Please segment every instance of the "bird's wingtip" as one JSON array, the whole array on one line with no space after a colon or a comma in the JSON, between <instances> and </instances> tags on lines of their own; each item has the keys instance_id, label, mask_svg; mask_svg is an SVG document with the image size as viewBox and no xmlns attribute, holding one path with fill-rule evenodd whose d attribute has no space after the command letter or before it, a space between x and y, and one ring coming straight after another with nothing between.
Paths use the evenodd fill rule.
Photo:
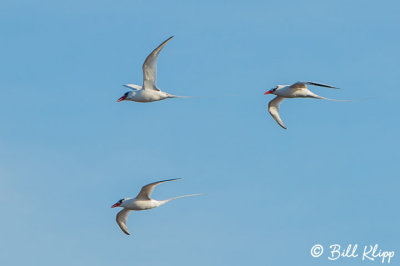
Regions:
<instances>
[{"instance_id":1,"label":"bird's wingtip","mask_svg":"<svg viewBox=\"0 0 400 266\"><path fill-rule=\"evenodd\" d=\"M288 128L284 125L282 124L284 123L280 124L282 123L278 123L281 127L281 128L286 129Z\"/></svg>"},{"instance_id":2,"label":"bird's wingtip","mask_svg":"<svg viewBox=\"0 0 400 266\"><path fill-rule=\"evenodd\" d=\"M169 179L163 180L163 182L170 181L174 181L179 180L184 178L171 178L173 179Z\"/></svg>"}]
</instances>

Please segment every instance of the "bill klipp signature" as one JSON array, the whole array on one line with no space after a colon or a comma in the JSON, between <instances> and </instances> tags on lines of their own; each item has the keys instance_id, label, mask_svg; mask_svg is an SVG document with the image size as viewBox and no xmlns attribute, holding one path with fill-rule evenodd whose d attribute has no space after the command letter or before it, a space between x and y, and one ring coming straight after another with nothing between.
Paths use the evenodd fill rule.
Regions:
<instances>
[{"instance_id":1,"label":"bill klipp signature","mask_svg":"<svg viewBox=\"0 0 400 266\"><path fill-rule=\"evenodd\" d=\"M392 259L395 255L395 251L384 250L380 248L378 244L372 245L359 246L358 244L350 244L343 247L339 244L333 244L329 246L329 251L326 252L328 260L338 260L342 258L359 258L363 261L379 261L382 263L390 263ZM311 249L311 255L316 258L321 256L324 252L324 247L319 244L315 244Z\"/></svg>"}]
</instances>

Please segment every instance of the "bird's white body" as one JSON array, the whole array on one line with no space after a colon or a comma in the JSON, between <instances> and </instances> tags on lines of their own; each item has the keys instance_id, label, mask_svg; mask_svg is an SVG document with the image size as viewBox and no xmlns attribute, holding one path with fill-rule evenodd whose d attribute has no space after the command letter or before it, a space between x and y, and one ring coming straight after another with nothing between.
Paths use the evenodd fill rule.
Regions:
<instances>
[{"instance_id":1,"label":"bird's white body","mask_svg":"<svg viewBox=\"0 0 400 266\"><path fill-rule=\"evenodd\" d=\"M132 101L144 103L158 101L163 100L169 98L185 98L185 96L178 96L174 95L164 92L157 88L156 84L157 68L157 59L159 54L163 48L173 37L173 36L165 41L156 48L146 59L142 67L143 73L143 86L132 84L123 85L133 90L133 91L125 93L123 96L118 99L118 102L123 101Z\"/></svg>"},{"instance_id":2,"label":"bird's white body","mask_svg":"<svg viewBox=\"0 0 400 266\"><path fill-rule=\"evenodd\" d=\"M323 99L327 100L340 101L336 100L327 98L317 95L308 89L307 85L311 85L330 88L337 89L337 88L329 85L313 82L297 82L292 85L279 85L272 89L266 92L265 94L273 94L277 96L269 102L268 106L268 110L271 115L274 119L282 128L286 129L286 128L281 119L279 113L279 107L282 101L286 98L306 98Z\"/></svg>"},{"instance_id":3,"label":"bird's white body","mask_svg":"<svg viewBox=\"0 0 400 266\"><path fill-rule=\"evenodd\" d=\"M278 85L279 88L274 92L272 94L282 97L287 98L311 98L324 99L324 97L319 96L312 92L306 87L295 88L295 90L292 86L288 85Z\"/></svg>"},{"instance_id":4,"label":"bird's white body","mask_svg":"<svg viewBox=\"0 0 400 266\"><path fill-rule=\"evenodd\" d=\"M160 201L152 199L148 200L143 200L135 198L130 198L132 199L125 199L125 201L119 206L126 209L135 211L146 210L158 207L167 202L168 201Z\"/></svg>"},{"instance_id":5,"label":"bird's white body","mask_svg":"<svg viewBox=\"0 0 400 266\"><path fill-rule=\"evenodd\" d=\"M188 197L198 195L198 194L185 195L172 198L160 201L156 200L150 198L151 194L156 186L161 183L169 181L179 180L180 178L176 179L173 179L160 181L156 182L143 186L141 190L138 195L134 198L128 198L122 199L113 205L112 208L117 207L121 207L124 209L117 214L116 219L117 223L121 229L125 234L129 235L128 229L126 225L127 218L130 211L139 211L146 210L158 207L172 200L184 197Z\"/></svg>"},{"instance_id":6,"label":"bird's white body","mask_svg":"<svg viewBox=\"0 0 400 266\"><path fill-rule=\"evenodd\" d=\"M145 103L157 101L162 100L169 98L174 98L175 96L162 91L150 90L141 89L141 90L134 91L128 92L128 94L125 99L126 100Z\"/></svg>"}]
</instances>

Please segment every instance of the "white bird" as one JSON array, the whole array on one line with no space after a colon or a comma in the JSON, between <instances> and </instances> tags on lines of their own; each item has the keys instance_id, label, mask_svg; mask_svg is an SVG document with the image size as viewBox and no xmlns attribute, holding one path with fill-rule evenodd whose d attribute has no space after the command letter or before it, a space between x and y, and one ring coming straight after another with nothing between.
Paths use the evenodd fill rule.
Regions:
<instances>
[{"instance_id":1,"label":"white bird","mask_svg":"<svg viewBox=\"0 0 400 266\"><path fill-rule=\"evenodd\" d=\"M125 234L129 235L128 229L126 225L127 218L130 211L138 211L150 209L158 207L172 200L185 197L195 196L201 194L196 194L186 195L175 197L165 200L158 201L150 198L151 195L155 187L159 184L164 182L178 180L182 178L177 178L175 179L164 180L152 183L151 183L142 187L138 195L134 198L125 198L118 201L118 202L111 206L111 208L120 207L125 208L117 214L116 219L117 223L121 229Z\"/></svg>"},{"instance_id":2,"label":"white bird","mask_svg":"<svg viewBox=\"0 0 400 266\"><path fill-rule=\"evenodd\" d=\"M318 95L310 91L307 87L307 85L311 85L329 88L338 89L338 88L329 85L313 82L297 82L292 85L279 85L272 89L264 93L264 95L269 94L273 94L278 96L269 102L268 106L268 110L271 115L274 119L282 128L287 129L283 123L280 117L279 112L279 107L282 101L286 98L309 98L322 99L334 101L346 101L344 100L338 100L326 98Z\"/></svg>"},{"instance_id":3,"label":"white bird","mask_svg":"<svg viewBox=\"0 0 400 266\"><path fill-rule=\"evenodd\" d=\"M164 92L157 88L156 84L157 68L157 59L160 52L163 48L174 36L172 36L165 41L156 48L146 59L142 67L143 71L143 86L132 84L128 84L122 85L128 88L132 89L132 91L126 93L116 101L120 102L125 100L139 102L150 102L162 100L169 98L184 98L187 96L178 96L174 95Z\"/></svg>"}]
</instances>

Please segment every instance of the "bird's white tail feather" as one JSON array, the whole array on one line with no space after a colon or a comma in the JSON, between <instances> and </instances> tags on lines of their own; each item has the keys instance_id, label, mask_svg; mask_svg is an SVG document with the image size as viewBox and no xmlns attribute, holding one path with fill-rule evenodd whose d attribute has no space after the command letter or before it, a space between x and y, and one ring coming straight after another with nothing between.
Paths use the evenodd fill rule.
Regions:
<instances>
[{"instance_id":1,"label":"bird's white tail feather","mask_svg":"<svg viewBox=\"0 0 400 266\"><path fill-rule=\"evenodd\" d=\"M189 194L191 195L186 195L174 197L169 199L165 200L165 203L179 198L189 197L194 196L198 196L203 194Z\"/></svg>"},{"instance_id":2,"label":"bird's white tail feather","mask_svg":"<svg viewBox=\"0 0 400 266\"><path fill-rule=\"evenodd\" d=\"M168 96L171 98L192 98L192 96L181 96L169 94Z\"/></svg>"},{"instance_id":3,"label":"bird's white tail feather","mask_svg":"<svg viewBox=\"0 0 400 266\"><path fill-rule=\"evenodd\" d=\"M346 102L350 102L354 100L341 100L328 98L320 96L315 98L320 99L322 99L331 101Z\"/></svg>"},{"instance_id":4,"label":"bird's white tail feather","mask_svg":"<svg viewBox=\"0 0 400 266\"><path fill-rule=\"evenodd\" d=\"M326 100L333 101L348 102L353 100L342 100L332 99L320 96L312 92L309 92L309 93L308 97L317 99L321 99Z\"/></svg>"}]
</instances>

